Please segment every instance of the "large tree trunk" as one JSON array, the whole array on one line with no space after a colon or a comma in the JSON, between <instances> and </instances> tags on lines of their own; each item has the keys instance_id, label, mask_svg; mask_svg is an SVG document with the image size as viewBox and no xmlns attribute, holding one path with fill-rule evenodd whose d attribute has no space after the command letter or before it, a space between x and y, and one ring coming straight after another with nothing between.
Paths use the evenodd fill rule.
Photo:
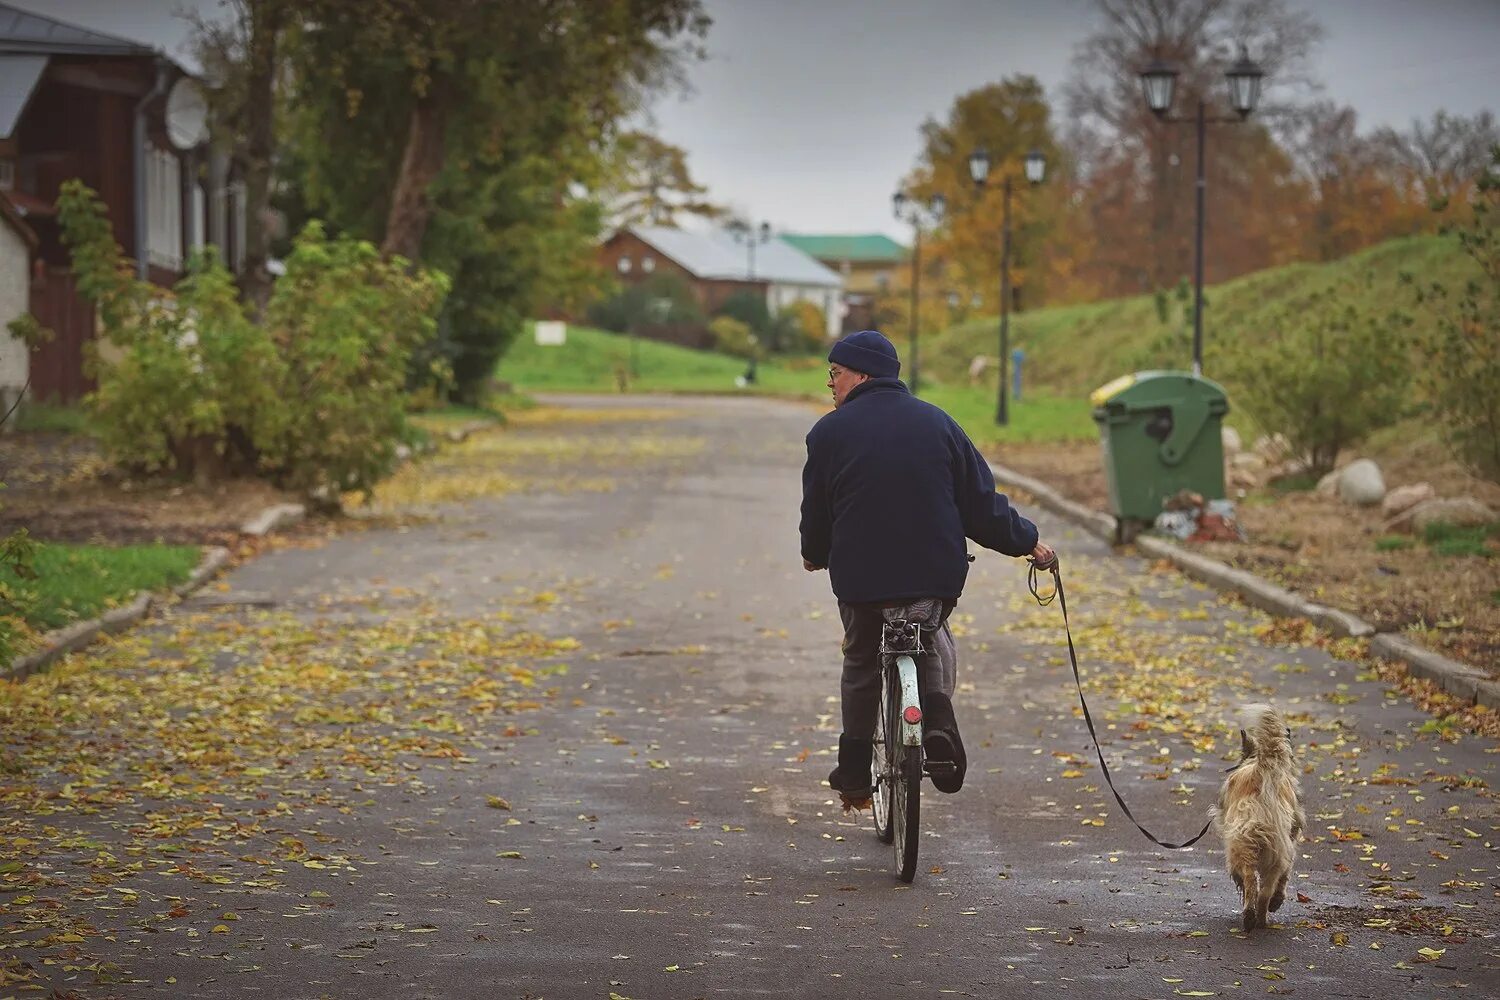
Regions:
<instances>
[{"instance_id":1,"label":"large tree trunk","mask_svg":"<svg viewBox=\"0 0 1500 1000\"><path fill-rule=\"evenodd\" d=\"M423 239L433 211L428 191L441 171L445 160L445 132L448 113L449 89L444 79L435 76L426 94L419 98L410 115L408 132L400 169L393 193L381 250L385 256L399 255L412 261L419 260Z\"/></svg>"},{"instance_id":2,"label":"large tree trunk","mask_svg":"<svg viewBox=\"0 0 1500 1000\"><path fill-rule=\"evenodd\" d=\"M271 210L271 179L275 146L274 117L277 42L284 19L284 6L277 0L260 0L250 4L249 77L247 82L245 176L246 199L245 224L245 257L241 284L244 295L258 316L262 313L270 294L271 278L267 265L269 253Z\"/></svg>"}]
</instances>

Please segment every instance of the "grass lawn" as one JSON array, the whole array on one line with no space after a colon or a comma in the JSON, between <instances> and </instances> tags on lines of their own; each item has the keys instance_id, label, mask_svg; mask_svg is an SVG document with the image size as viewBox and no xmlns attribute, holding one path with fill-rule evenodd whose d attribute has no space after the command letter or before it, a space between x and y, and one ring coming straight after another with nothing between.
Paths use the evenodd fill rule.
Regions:
<instances>
[{"instance_id":1,"label":"grass lawn","mask_svg":"<svg viewBox=\"0 0 1500 1000\"><path fill-rule=\"evenodd\" d=\"M72 434L91 434L90 416L82 405L59 405L44 403L27 402L20 407L12 418L18 431L67 433Z\"/></svg>"},{"instance_id":2,"label":"grass lawn","mask_svg":"<svg viewBox=\"0 0 1500 1000\"><path fill-rule=\"evenodd\" d=\"M734 379L745 372L745 360L642 339L635 345L639 377L631 382L632 392L733 392L827 399L825 358L818 356L784 358L758 364L756 385L738 389ZM528 330L500 363L496 375L524 393L552 391L617 393L616 368L628 368L632 344L627 336L571 325L565 346L538 347ZM946 410L980 444L1010 441L1095 440L1097 434L1086 398L1034 393L1011 405L1011 424L1005 428L995 426L995 401L992 389L962 385L933 385L924 379L921 396Z\"/></svg>"},{"instance_id":3,"label":"grass lawn","mask_svg":"<svg viewBox=\"0 0 1500 1000\"><path fill-rule=\"evenodd\" d=\"M137 592L161 589L184 582L201 558L198 546L174 545L141 545L116 547L39 543L34 564L37 579L19 579L8 568L0 567L0 583L17 596L20 615L13 610L0 618L0 657L8 658L18 652L18 639L28 633L42 633L94 615L130 599Z\"/></svg>"},{"instance_id":4,"label":"grass lawn","mask_svg":"<svg viewBox=\"0 0 1500 1000\"><path fill-rule=\"evenodd\" d=\"M629 372L634 349L636 376L628 380L631 392L737 392L816 396L824 394L826 363L820 355L759 363L756 385L738 390L735 379L745 373L747 361L731 356L638 338L633 349L630 336L569 324L566 344L559 346L537 346L529 325L499 364L495 375L521 392L618 392L617 371Z\"/></svg>"}]
</instances>

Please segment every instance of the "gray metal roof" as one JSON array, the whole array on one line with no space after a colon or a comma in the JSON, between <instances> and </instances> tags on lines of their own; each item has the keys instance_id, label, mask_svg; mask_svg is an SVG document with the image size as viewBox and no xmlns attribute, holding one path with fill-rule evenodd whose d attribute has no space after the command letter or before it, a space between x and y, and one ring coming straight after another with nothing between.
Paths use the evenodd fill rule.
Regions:
<instances>
[{"instance_id":1,"label":"gray metal roof","mask_svg":"<svg viewBox=\"0 0 1500 1000\"><path fill-rule=\"evenodd\" d=\"M150 55L154 50L150 47L134 41L93 31L0 3L0 53L124 55Z\"/></svg>"},{"instance_id":2,"label":"gray metal roof","mask_svg":"<svg viewBox=\"0 0 1500 1000\"><path fill-rule=\"evenodd\" d=\"M0 53L0 138L8 138L13 132L21 114L28 102L47 64L48 57L44 55L14 54Z\"/></svg>"},{"instance_id":3,"label":"gray metal roof","mask_svg":"<svg viewBox=\"0 0 1500 1000\"><path fill-rule=\"evenodd\" d=\"M749 270L749 251L745 244L726 231L693 232L674 228L637 226L629 229L638 237L700 278L719 280L752 280L783 284L828 287L842 287L843 277L779 238L755 246L753 280Z\"/></svg>"}]
</instances>

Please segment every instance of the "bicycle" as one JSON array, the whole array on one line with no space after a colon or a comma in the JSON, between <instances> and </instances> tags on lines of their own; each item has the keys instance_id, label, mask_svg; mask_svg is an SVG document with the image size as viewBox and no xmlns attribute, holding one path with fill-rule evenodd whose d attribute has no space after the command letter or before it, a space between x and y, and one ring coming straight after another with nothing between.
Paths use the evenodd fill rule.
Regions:
<instances>
[{"instance_id":1,"label":"bicycle","mask_svg":"<svg viewBox=\"0 0 1500 1000\"><path fill-rule=\"evenodd\" d=\"M882 671L881 697L873 743L872 766L873 808L876 838L894 847L896 878L910 884L915 877L919 845L921 779L923 775L957 767L953 762L924 760L923 721L918 681L917 659L926 652L922 640L922 632L935 632L940 625L892 617L883 624L879 657Z\"/></svg>"}]
</instances>

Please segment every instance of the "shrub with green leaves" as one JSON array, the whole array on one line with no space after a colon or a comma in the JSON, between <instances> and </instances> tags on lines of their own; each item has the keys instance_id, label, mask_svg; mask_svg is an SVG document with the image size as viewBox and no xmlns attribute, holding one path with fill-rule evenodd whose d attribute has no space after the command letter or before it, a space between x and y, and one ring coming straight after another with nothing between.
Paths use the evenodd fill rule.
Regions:
<instances>
[{"instance_id":1,"label":"shrub with green leaves","mask_svg":"<svg viewBox=\"0 0 1500 1000\"><path fill-rule=\"evenodd\" d=\"M821 351L827 338L825 317L822 309L811 301L799 300L784 307L777 315L776 324L780 332L778 347L783 351L800 353Z\"/></svg>"},{"instance_id":2,"label":"shrub with green leaves","mask_svg":"<svg viewBox=\"0 0 1500 1000\"><path fill-rule=\"evenodd\" d=\"M91 345L89 364L99 387L89 398L103 449L118 464L142 472L166 471L205 477L250 470L305 493L369 490L393 466L394 450L405 431L401 398L409 358L416 345L431 339L447 287L445 276L412 270L404 259L384 261L371 244L346 238L329 239L317 224L309 225L298 238L260 322L253 321L231 276L210 252L194 257L187 277L170 293L138 279L113 238L105 211L97 196L79 181L69 181L59 197L60 222L82 293L97 306L108 348Z\"/></svg>"},{"instance_id":3,"label":"shrub with green leaves","mask_svg":"<svg viewBox=\"0 0 1500 1000\"><path fill-rule=\"evenodd\" d=\"M715 351L741 358L750 358L755 351L756 344L752 330L746 323L729 316L718 316L710 321L708 327L713 338Z\"/></svg>"},{"instance_id":4,"label":"shrub with green leaves","mask_svg":"<svg viewBox=\"0 0 1500 1000\"><path fill-rule=\"evenodd\" d=\"M1500 145L1491 150L1491 166L1478 180L1471 221L1453 229L1464 252L1479 266L1475 274L1462 288L1453 289L1436 282L1417 288L1417 301L1435 312L1437 323L1421 342L1432 361L1424 368L1423 385L1454 455L1475 474L1491 482L1500 483L1500 233L1496 217L1500 212Z\"/></svg>"},{"instance_id":5,"label":"shrub with green leaves","mask_svg":"<svg viewBox=\"0 0 1500 1000\"><path fill-rule=\"evenodd\" d=\"M1285 308L1260 338L1225 346L1222 373L1231 394L1268 433L1281 433L1316 475L1332 469L1340 451L1358 443L1374 431L1397 421L1407 407L1411 368L1403 319L1374 315L1360 307L1368 292L1358 283L1323 288Z\"/></svg>"},{"instance_id":6,"label":"shrub with green leaves","mask_svg":"<svg viewBox=\"0 0 1500 1000\"><path fill-rule=\"evenodd\" d=\"M321 490L366 491L393 469L396 447L405 432L403 392L409 358L415 348L436 335L436 316L449 287L445 277L411 269L404 259L384 260L370 243L344 238L329 240L318 223L305 228L285 262L286 271L273 288L266 315L282 367L277 403L283 415L263 449L263 459L287 486L309 494Z\"/></svg>"}]
</instances>

